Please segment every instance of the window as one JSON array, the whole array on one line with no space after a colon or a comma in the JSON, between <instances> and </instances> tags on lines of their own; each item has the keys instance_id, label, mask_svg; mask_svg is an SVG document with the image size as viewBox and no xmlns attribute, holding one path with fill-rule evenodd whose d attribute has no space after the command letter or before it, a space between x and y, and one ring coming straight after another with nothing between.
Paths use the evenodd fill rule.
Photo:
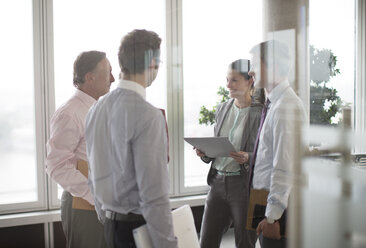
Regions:
<instances>
[{"instance_id":1,"label":"window","mask_svg":"<svg viewBox=\"0 0 366 248\"><path fill-rule=\"evenodd\" d=\"M242 58L250 59L249 51L251 47L261 41L262 29L262 8L260 1L237 0L223 1L204 1L182 1L183 37L183 92L184 96L183 100L184 110L184 137L205 137L213 136L213 126L200 125L198 120L201 106L205 106L210 110L219 100L217 93L220 86L226 88L226 77L228 65L235 60ZM189 188L206 185L206 178L209 165L204 164L196 155L195 152L188 143L184 143L184 171L180 171L184 174L184 180L183 191L190 191Z\"/></svg>"},{"instance_id":2,"label":"window","mask_svg":"<svg viewBox=\"0 0 366 248\"><path fill-rule=\"evenodd\" d=\"M80 52L91 50L98 50L106 52L112 66L112 72L116 80L111 90L117 86L120 71L117 56L120 43L123 36L133 29L145 29L157 32L162 39L162 60L164 61L166 51L165 46L166 42L165 29L165 1L154 1L140 0L134 1L108 0L103 2L94 0L92 1L87 0L69 1L54 0L53 6L54 18L54 42L55 64L55 81L56 107L58 107L73 94L75 89L72 83L73 63ZM166 71L163 65L159 72L158 77L149 91L158 93L146 94L150 101L154 103L157 107L166 108L165 97L161 97L161 94L165 94ZM88 11L84 11L87 7Z\"/></svg>"},{"instance_id":3,"label":"window","mask_svg":"<svg viewBox=\"0 0 366 248\"><path fill-rule=\"evenodd\" d=\"M315 125L320 125L324 128L328 127L330 132L332 127L342 123L342 108L346 106L350 107L354 115L355 83L356 83L355 72L355 7L353 1L338 0L334 1L319 1L311 0L309 3L309 28L310 62L310 123ZM334 144L334 138L327 140L325 139L319 143L310 145L314 147ZM313 131L318 133L321 129L316 131L317 126L313 126ZM354 128L354 121L352 125Z\"/></svg>"},{"instance_id":4,"label":"window","mask_svg":"<svg viewBox=\"0 0 366 248\"><path fill-rule=\"evenodd\" d=\"M157 79L147 91L147 99L157 107L166 109L170 136L170 162L171 196L201 194L207 191L206 178L209 167L198 158L191 146L184 142L183 137L213 136L213 126L199 125L201 105L211 109L219 102L218 89L226 86L227 65L238 58L250 58L249 49L262 40L262 2L245 0L210 1L206 0L195 1L167 0L154 1L148 0L101 0L15 0L0 2L0 24L3 35L0 44L3 49L0 65L3 82L0 86L0 180L0 213L36 210L59 207L59 195L55 184L47 185L44 169L45 145L49 128L49 120L56 109L71 97L75 89L72 84L73 62L80 52L90 50L100 50L105 52L112 65L112 72L116 80L112 86L112 90L118 85L119 69L117 55L121 38L132 29L141 28L156 31L162 38L162 63ZM355 123L360 123L359 130L365 130L364 114L366 93L364 86L365 62L364 46L365 42L365 14L363 10L357 23L354 18L360 13L352 0L309 0L309 44L314 47L314 55L324 52L336 56L337 62L334 68L340 70L325 85L336 90L341 103L359 109L355 116ZM332 101L326 101L319 106L321 112L327 112L332 105ZM340 114L330 117L332 125L340 122ZM324 86L324 79L319 85ZM48 199L46 192L51 192Z\"/></svg>"},{"instance_id":5,"label":"window","mask_svg":"<svg viewBox=\"0 0 366 248\"><path fill-rule=\"evenodd\" d=\"M321 1L311 0L309 3L309 33L310 59L312 59L310 68L311 88L311 98L314 103L318 101L319 105L313 104L311 115L311 123L327 125L326 121L330 121L330 124L337 124L341 119L341 112L336 113L337 104L335 99L339 99L339 111L342 106L350 106L354 111L355 79L355 46L354 48L355 40L355 10L354 1L337 0L335 1L327 0ZM330 71L334 75L329 75ZM333 62L336 64L328 65ZM336 91L331 92L332 88ZM324 106L321 105L324 100Z\"/></svg>"},{"instance_id":6,"label":"window","mask_svg":"<svg viewBox=\"0 0 366 248\"><path fill-rule=\"evenodd\" d=\"M33 25L33 17L32 8L37 5L32 6L32 1L0 1L0 25L2 32L2 37L0 41L0 47L2 47L2 58L0 62L0 67L2 71L2 82L0 86L1 95L0 100L1 107L0 112L0 201L1 209L0 213L4 211L11 212L26 208L30 209L44 206L44 174L42 166L42 157L36 147L42 144L41 126L42 118L40 114L41 102L38 97L40 93L40 84L38 75L38 71L35 62L38 58L37 49L34 50L34 42L38 37L38 27Z\"/></svg>"},{"instance_id":7,"label":"window","mask_svg":"<svg viewBox=\"0 0 366 248\"><path fill-rule=\"evenodd\" d=\"M54 0L53 4L54 30L55 84L55 91L56 109L71 97L75 89L73 85L73 64L75 59L81 52L91 50L99 50L107 53L107 57L112 65L112 73L116 81L112 85L111 90L117 87L120 70L118 60L118 51L122 37L134 29L145 29L157 32L162 39L161 52L161 58L163 62L157 77L152 86L147 89L147 100L158 108L166 109L167 104L166 99L166 69L164 65L166 51L165 18L165 1L148 1L150 0L124 1L118 0L96 1L84 0L72 1ZM61 198L62 189L58 187L58 198ZM87 7L88 11L84 11Z\"/></svg>"}]
</instances>

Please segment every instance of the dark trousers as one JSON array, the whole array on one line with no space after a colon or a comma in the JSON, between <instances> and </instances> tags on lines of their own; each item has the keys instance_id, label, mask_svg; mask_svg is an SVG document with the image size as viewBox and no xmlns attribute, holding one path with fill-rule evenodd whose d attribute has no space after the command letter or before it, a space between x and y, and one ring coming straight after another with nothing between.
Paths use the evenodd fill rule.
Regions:
<instances>
[{"instance_id":1,"label":"dark trousers","mask_svg":"<svg viewBox=\"0 0 366 248\"><path fill-rule=\"evenodd\" d=\"M106 240L107 243L109 248L135 248L136 246L133 236L133 229L134 229L147 223L143 220L133 221L121 221L111 220L107 218L104 224L104 232Z\"/></svg>"},{"instance_id":2,"label":"dark trousers","mask_svg":"<svg viewBox=\"0 0 366 248\"><path fill-rule=\"evenodd\" d=\"M248 186L247 175L244 171L244 175L234 176L230 176L214 175L211 180L210 185L210 190L206 199L206 202L200 236L201 248L219 248L223 234L228 230L233 223L234 229L236 247L245 248L254 248L257 239L255 231L248 231L246 228L246 223L248 204Z\"/></svg>"},{"instance_id":3,"label":"dark trousers","mask_svg":"<svg viewBox=\"0 0 366 248\"><path fill-rule=\"evenodd\" d=\"M259 237L259 243L260 241L261 248L285 248L287 247L286 242L287 244L287 239L285 238L281 238L280 240L272 239L264 237L263 236L261 233Z\"/></svg>"}]
</instances>

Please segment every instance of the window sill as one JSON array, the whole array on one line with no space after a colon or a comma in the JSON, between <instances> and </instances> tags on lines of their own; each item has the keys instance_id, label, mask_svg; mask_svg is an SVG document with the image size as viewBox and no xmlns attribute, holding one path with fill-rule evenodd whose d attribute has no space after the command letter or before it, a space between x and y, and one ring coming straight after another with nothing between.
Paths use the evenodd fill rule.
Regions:
<instances>
[{"instance_id":1,"label":"window sill","mask_svg":"<svg viewBox=\"0 0 366 248\"><path fill-rule=\"evenodd\" d=\"M42 211L26 213L21 213L2 215L0 217L0 228L5 227L19 226L26 225L45 223L52 222L61 221L60 210L52 210L48 211Z\"/></svg>"},{"instance_id":2,"label":"window sill","mask_svg":"<svg viewBox=\"0 0 366 248\"><path fill-rule=\"evenodd\" d=\"M205 203L206 197L207 195L205 194L203 195L184 196L174 198L170 198L171 209L172 208L177 208L186 204L187 204L192 207L199 206L203 206Z\"/></svg>"},{"instance_id":3,"label":"window sill","mask_svg":"<svg viewBox=\"0 0 366 248\"><path fill-rule=\"evenodd\" d=\"M39 211L37 212L23 213L10 214L4 215L0 215L0 228L26 225L46 223L61 221L60 210ZM196 195L194 196L187 196L172 198L170 198L171 208L177 208L183 205L187 204L192 207L205 205L204 204L207 195Z\"/></svg>"}]
</instances>

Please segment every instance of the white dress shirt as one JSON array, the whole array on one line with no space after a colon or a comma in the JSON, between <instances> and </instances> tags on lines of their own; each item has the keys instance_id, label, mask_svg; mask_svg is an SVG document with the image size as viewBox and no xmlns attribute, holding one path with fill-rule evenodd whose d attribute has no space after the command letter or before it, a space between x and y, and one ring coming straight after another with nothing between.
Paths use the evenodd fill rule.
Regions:
<instances>
[{"instance_id":1,"label":"white dress shirt","mask_svg":"<svg viewBox=\"0 0 366 248\"><path fill-rule=\"evenodd\" d=\"M176 247L177 243L173 230L170 204L168 196L169 186L169 177L167 165L167 139L165 121L161 111L150 104L145 99L145 89L140 85L131 81L121 80L117 88L98 101L90 110L86 119L86 133L87 151L89 162L89 184L93 192L96 209L100 219L104 220L104 211L108 210L124 214L131 213L142 214L146 221L149 233L155 248Z\"/></svg>"},{"instance_id":2,"label":"white dress shirt","mask_svg":"<svg viewBox=\"0 0 366 248\"><path fill-rule=\"evenodd\" d=\"M81 197L89 202L90 204L94 205L93 197L87 183L87 178L81 174L81 172L76 169L77 160L82 160L87 161L86 150L86 146L84 136L84 125L86 115L89 109L96 101L94 98L79 90L76 90L75 95L55 112L51 120L50 133L50 138L47 144L47 157L45 162L47 174L65 190L77 197Z\"/></svg>"},{"instance_id":3,"label":"white dress shirt","mask_svg":"<svg viewBox=\"0 0 366 248\"><path fill-rule=\"evenodd\" d=\"M291 190L290 183L290 176L292 165L294 158L296 144L294 139L296 130L304 124L306 119L304 107L300 99L295 93L287 80L278 85L269 93L268 98L270 103L266 118L261 131L256 161L255 163L253 179L253 189L264 189L269 191L267 202L266 216L276 220L281 217L288 204L288 198Z\"/></svg>"}]
</instances>

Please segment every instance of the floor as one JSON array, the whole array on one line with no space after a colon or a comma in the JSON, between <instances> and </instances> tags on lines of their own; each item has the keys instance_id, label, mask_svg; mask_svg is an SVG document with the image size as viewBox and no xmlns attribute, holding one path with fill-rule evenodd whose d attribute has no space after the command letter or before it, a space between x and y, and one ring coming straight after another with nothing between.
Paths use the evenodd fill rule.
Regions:
<instances>
[{"instance_id":1,"label":"floor","mask_svg":"<svg viewBox=\"0 0 366 248\"><path fill-rule=\"evenodd\" d=\"M230 228L226 234L223 237L220 248L235 248L235 246L234 233L232 228ZM255 248L261 248L259 242L257 242Z\"/></svg>"}]
</instances>

